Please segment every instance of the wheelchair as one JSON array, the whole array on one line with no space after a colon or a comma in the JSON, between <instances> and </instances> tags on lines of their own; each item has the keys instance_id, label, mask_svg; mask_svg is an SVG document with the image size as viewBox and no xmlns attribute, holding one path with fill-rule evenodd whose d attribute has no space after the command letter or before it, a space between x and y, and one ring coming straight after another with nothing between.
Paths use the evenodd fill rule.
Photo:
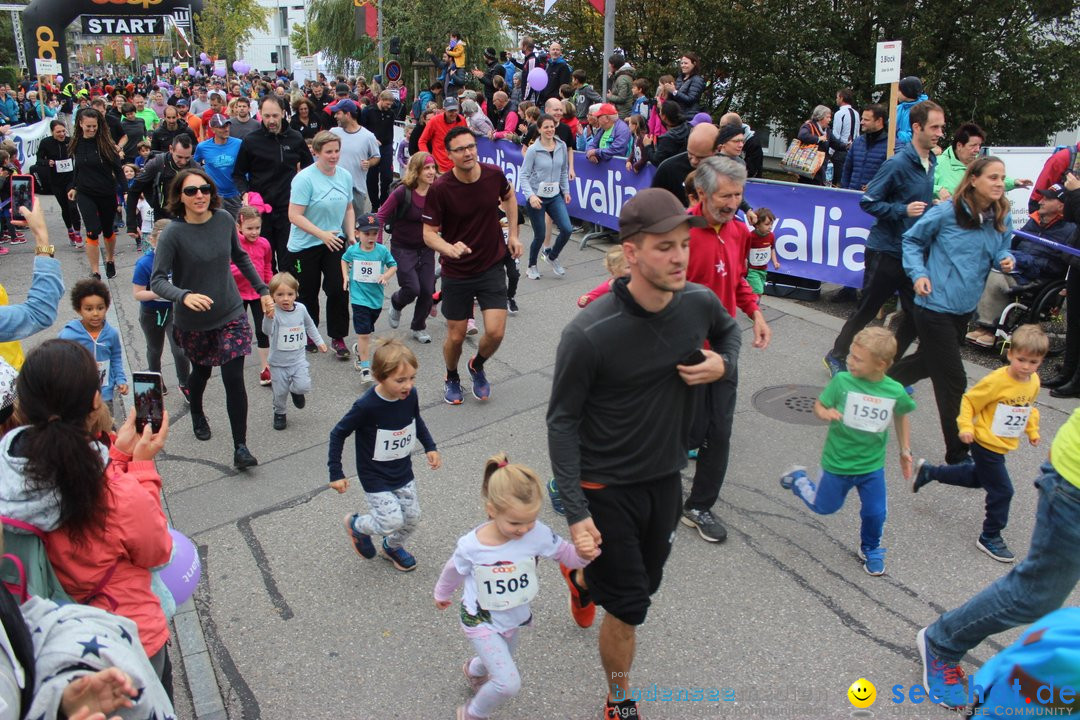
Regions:
<instances>
[{"instance_id":1,"label":"wheelchair","mask_svg":"<svg viewBox=\"0 0 1080 720\"><path fill-rule=\"evenodd\" d=\"M1041 280L1013 287L1008 292L1011 301L1002 311L995 330L995 339L1000 343L1002 356L1008 350L1012 332L1022 324L1038 324L1049 339L1049 358L1064 353L1066 333L1066 320L1068 309L1068 300L1065 289L1067 280L1063 277L1049 280Z\"/></svg>"}]
</instances>

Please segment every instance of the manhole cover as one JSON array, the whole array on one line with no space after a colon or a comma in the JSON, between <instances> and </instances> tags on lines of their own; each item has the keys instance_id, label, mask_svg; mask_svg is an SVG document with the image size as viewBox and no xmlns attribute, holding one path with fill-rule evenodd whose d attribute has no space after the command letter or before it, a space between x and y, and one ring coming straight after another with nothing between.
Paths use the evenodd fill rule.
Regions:
<instances>
[{"instance_id":1,"label":"manhole cover","mask_svg":"<svg viewBox=\"0 0 1080 720\"><path fill-rule=\"evenodd\" d=\"M826 424L813 414L814 403L823 390L821 386L797 385L783 385L763 388L753 395L752 404L760 412L770 418L793 424L808 425L819 425Z\"/></svg>"}]
</instances>

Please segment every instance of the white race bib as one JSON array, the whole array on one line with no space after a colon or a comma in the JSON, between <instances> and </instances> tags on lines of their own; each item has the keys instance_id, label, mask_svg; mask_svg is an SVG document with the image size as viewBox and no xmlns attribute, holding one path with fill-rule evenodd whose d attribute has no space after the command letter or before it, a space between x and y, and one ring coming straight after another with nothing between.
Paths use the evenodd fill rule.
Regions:
<instances>
[{"instance_id":1,"label":"white race bib","mask_svg":"<svg viewBox=\"0 0 1080 720\"><path fill-rule=\"evenodd\" d=\"M873 433L879 433L886 430L891 420L895 403L895 399L884 398L872 395L848 391L843 416L843 423L850 428Z\"/></svg>"},{"instance_id":2,"label":"white race bib","mask_svg":"<svg viewBox=\"0 0 1080 720\"><path fill-rule=\"evenodd\" d=\"M1004 438L1018 438L1025 430L1032 410L1031 406L1011 406L1004 403L998 403L994 415L991 427L992 434Z\"/></svg>"},{"instance_id":3,"label":"white race bib","mask_svg":"<svg viewBox=\"0 0 1080 720\"><path fill-rule=\"evenodd\" d=\"M104 360L100 361L97 361L97 365L99 378L99 385L101 388L105 388L108 382L110 365L110 360Z\"/></svg>"},{"instance_id":4,"label":"white race bib","mask_svg":"<svg viewBox=\"0 0 1080 720\"><path fill-rule=\"evenodd\" d=\"M409 456L415 444L415 419L406 427L398 430L378 429L375 442L373 460L380 462L397 460Z\"/></svg>"},{"instance_id":5,"label":"white race bib","mask_svg":"<svg viewBox=\"0 0 1080 720\"><path fill-rule=\"evenodd\" d=\"M751 248L749 252L749 265L753 267L761 267L767 265L771 258L771 248L766 247L764 248Z\"/></svg>"},{"instance_id":6,"label":"white race bib","mask_svg":"<svg viewBox=\"0 0 1080 720\"><path fill-rule=\"evenodd\" d=\"M281 328L278 340L278 350L285 351L294 351L305 347L307 338L305 328L301 326Z\"/></svg>"},{"instance_id":7,"label":"white race bib","mask_svg":"<svg viewBox=\"0 0 1080 720\"><path fill-rule=\"evenodd\" d=\"M556 196L559 191L559 182L539 182L538 195L542 198L550 198Z\"/></svg>"},{"instance_id":8,"label":"white race bib","mask_svg":"<svg viewBox=\"0 0 1080 720\"><path fill-rule=\"evenodd\" d=\"M360 260L353 261L353 280L362 283L378 283L381 272L381 261Z\"/></svg>"},{"instance_id":9,"label":"white race bib","mask_svg":"<svg viewBox=\"0 0 1080 720\"><path fill-rule=\"evenodd\" d=\"M530 557L515 563L510 563L495 565L482 565L474 567L473 576L476 586L477 601L480 607L489 611L508 610L530 602L537 594L539 585L536 570L536 560Z\"/></svg>"},{"instance_id":10,"label":"white race bib","mask_svg":"<svg viewBox=\"0 0 1080 720\"><path fill-rule=\"evenodd\" d=\"M73 171L73 160L69 158L68 159L58 160L55 163L55 170L59 173L67 173Z\"/></svg>"}]
</instances>

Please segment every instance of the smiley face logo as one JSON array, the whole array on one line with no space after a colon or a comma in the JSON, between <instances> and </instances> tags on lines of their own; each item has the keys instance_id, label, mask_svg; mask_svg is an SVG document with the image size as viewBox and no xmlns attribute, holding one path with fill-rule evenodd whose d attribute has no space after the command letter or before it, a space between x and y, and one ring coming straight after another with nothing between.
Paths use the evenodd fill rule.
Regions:
<instances>
[{"instance_id":1,"label":"smiley face logo","mask_svg":"<svg viewBox=\"0 0 1080 720\"><path fill-rule=\"evenodd\" d=\"M864 678L860 678L848 688L848 699L855 708L863 709L870 707L876 701L876 689L874 685Z\"/></svg>"}]
</instances>

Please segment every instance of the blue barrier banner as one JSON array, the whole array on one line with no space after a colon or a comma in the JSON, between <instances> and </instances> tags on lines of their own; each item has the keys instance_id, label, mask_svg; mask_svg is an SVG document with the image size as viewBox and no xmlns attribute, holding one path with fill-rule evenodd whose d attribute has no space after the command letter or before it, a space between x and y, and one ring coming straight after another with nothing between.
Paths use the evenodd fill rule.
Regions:
<instances>
[{"instance_id":1,"label":"blue barrier banner","mask_svg":"<svg viewBox=\"0 0 1080 720\"><path fill-rule=\"evenodd\" d=\"M781 266L778 271L786 274L854 287L861 287L864 262L864 243L874 219L859 208L861 193L799 184L751 180L746 187L745 197L753 208L769 207L777 217L774 229L777 253ZM618 228L618 217L623 205L640 190L650 186L656 169L650 165L637 174L626 169L625 160L612 160L595 164L588 161L583 153L576 153L574 160L575 178L570 184L569 215L612 229ZM479 160L499 166L518 192L519 203L525 203L520 191L520 171L524 159L521 146L505 141L494 141L478 138Z\"/></svg>"}]
</instances>

